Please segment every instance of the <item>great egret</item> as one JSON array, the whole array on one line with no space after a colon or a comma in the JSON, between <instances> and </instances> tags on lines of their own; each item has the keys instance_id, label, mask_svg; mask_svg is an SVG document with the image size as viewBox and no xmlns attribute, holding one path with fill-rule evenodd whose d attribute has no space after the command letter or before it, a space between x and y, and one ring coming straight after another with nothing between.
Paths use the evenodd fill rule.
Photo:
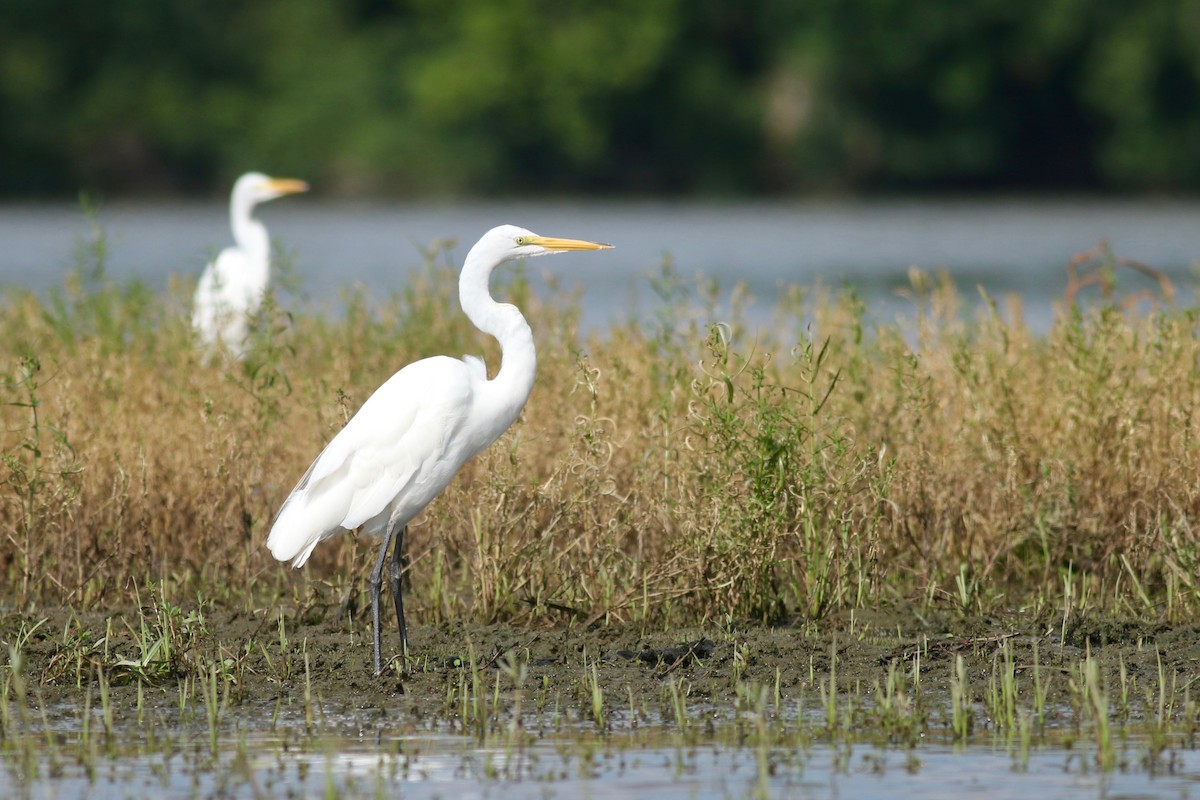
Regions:
<instances>
[{"instance_id":1,"label":"great egret","mask_svg":"<svg viewBox=\"0 0 1200 800\"><path fill-rule=\"evenodd\" d=\"M266 542L274 558L302 566L320 542L355 528L383 539L370 579L373 626L375 675L382 673L380 618L382 575L389 545L395 540L389 575L402 650L407 653L407 635L401 595L401 552L406 525L447 486L464 463L496 440L516 419L531 393L536 371L536 353L530 327L516 306L496 302L489 293L489 279L495 268L507 260L571 251L608 249L612 245L542 236L509 224L489 230L469 251L458 281L461 307L475 327L499 340L503 361L495 378L489 380L483 359L469 355L460 360L445 356L427 358L405 366L380 387L323 450L281 506Z\"/></svg>"},{"instance_id":2,"label":"great egret","mask_svg":"<svg viewBox=\"0 0 1200 800\"><path fill-rule=\"evenodd\" d=\"M269 281L270 243L265 226L252 216L257 204L288 194L307 191L308 185L301 180L273 178L257 172L250 172L241 176L235 183L231 197L230 212L232 229L236 246L224 249L207 267L201 277L195 294L192 319L193 327L206 347L213 349L222 345L239 359L244 354L250 319L261 303Z\"/></svg>"}]
</instances>

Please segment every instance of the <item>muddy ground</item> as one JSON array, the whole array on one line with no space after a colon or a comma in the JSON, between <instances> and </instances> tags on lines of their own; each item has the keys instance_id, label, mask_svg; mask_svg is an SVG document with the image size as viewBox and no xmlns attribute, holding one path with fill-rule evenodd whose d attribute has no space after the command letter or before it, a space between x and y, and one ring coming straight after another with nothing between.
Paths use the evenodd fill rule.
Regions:
<instances>
[{"instance_id":1,"label":"muddy ground","mask_svg":"<svg viewBox=\"0 0 1200 800\"><path fill-rule=\"evenodd\" d=\"M1034 656L1049 684L1049 703L1064 720L1071 715L1072 687L1087 652L1098 661L1110 696L1131 695L1135 713L1153 713L1145 700L1158 692L1160 669L1177 703L1200 672L1200 625L1179 626L1082 615L1063 621L1061 616L1035 619L1019 614L981 618L952 613L924 617L905 609L838 614L819 621L777 626L738 624L662 630L632 625L527 628L502 625L428 624L410 618L410 657L403 671L398 658L382 677L373 675L369 620L350 621L334 613L285 614L282 638L278 609L235 612L209 608L201 619L187 611L164 615L153 609L127 609L110 615L55 609L0 614L0 639L12 645L34 624L44 620L21 647L36 704L68 714L89 696L98 703L97 672L103 669L118 719L135 709L140 677L144 706L167 713L180 708L181 691L197 697L196 679L218 676L233 714L266 715L299 705L308 686L323 714L382 717L392 722L444 719L453 728L471 658L480 668L489 702L499 673L502 701L511 700L512 673L502 672L508 662L525 666L525 709L539 702L575 719L586 720L594 697L589 679L592 664L613 719L628 711L631 701L640 709L670 720L670 685L684 686L691 713L733 710L739 684L775 687L794 710L797 697L818 710L821 685L828 686L834 651L838 692L862 694L868 704L894 662L910 673L919 652L921 691L932 726L948 720L949 684L957 653L964 657L972 695L981 702L990 690L1007 645L1016 671L1022 705L1029 705ZM393 620L385 618L384 655L394 655L399 644Z\"/></svg>"}]
</instances>

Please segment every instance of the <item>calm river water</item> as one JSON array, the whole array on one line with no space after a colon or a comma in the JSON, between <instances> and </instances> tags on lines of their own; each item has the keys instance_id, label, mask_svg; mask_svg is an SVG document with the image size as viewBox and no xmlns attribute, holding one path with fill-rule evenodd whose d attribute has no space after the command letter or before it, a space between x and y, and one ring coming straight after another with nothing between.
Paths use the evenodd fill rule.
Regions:
<instances>
[{"instance_id":1,"label":"calm river water","mask_svg":"<svg viewBox=\"0 0 1200 800\"><path fill-rule=\"evenodd\" d=\"M594 328L654 301L648 280L669 256L677 273L689 280L702 273L726 289L744 281L757 301L750 311L764 321L780 286L790 284L854 285L875 311L888 315L905 310L895 291L906 284L909 266L948 271L970 298L979 284L994 294L1019 292L1034 326L1048 325L1053 301L1063 293L1068 259L1107 237L1117 254L1159 268L1174 280L1185 303L1192 297L1195 264L1200 263L1200 201L984 200L747 203L723 204L645 202L596 203L571 201L333 205L312 197L295 197L261 206L259 214L280 246L295 255L294 267L304 293L325 298L338 288L357 281L383 294L404 284L411 269L421 263L421 248L450 239L456 263L484 230L507 221L547 234L597 239L617 245L612 253L541 263L528 270L536 282L546 271L583 290L586 326ZM212 254L231 241L224 202L141 205L111 204L100 208L99 223L109 237L109 272L115 276L137 275L153 286L163 286L170 274L198 274ZM0 206L0 283L43 288L59 283L74 262L75 245L88 236L88 221L77 205L21 206Z\"/></svg>"},{"instance_id":2,"label":"calm river water","mask_svg":"<svg viewBox=\"0 0 1200 800\"><path fill-rule=\"evenodd\" d=\"M958 748L939 743L917 748L816 744L804 749L735 747L713 743L645 746L621 738L589 742L552 738L516 749L502 745L482 746L468 736L404 736L309 740L256 736L220 740L214 753L202 734L190 739L168 739L122 751L120 746L94 744L79 756L41 754L25 765L14 755L0 758L0 792L5 797L60 798L158 797L167 798L339 798L402 797L417 800L469 799L520 800L639 798L662 800L769 800L791 798L874 800L958 800L975 797L991 800L1142 798L1146 800L1180 800L1196 796L1200 783L1192 752L1166 757L1154 768L1146 769L1135 742L1122 755L1122 768L1100 772L1088 746L1039 746L1028 750L1004 741Z\"/></svg>"}]
</instances>

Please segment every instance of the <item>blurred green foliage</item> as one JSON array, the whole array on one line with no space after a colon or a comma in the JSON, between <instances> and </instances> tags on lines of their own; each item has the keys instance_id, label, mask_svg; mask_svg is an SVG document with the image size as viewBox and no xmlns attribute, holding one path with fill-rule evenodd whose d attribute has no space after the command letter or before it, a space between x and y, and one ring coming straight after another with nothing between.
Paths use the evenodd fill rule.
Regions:
<instances>
[{"instance_id":1,"label":"blurred green foliage","mask_svg":"<svg viewBox=\"0 0 1200 800\"><path fill-rule=\"evenodd\" d=\"M404 194L549 191L742 193L823 190L964 188L1194 190L1200 187L1200 0L552 0L108 0L5 0L0 9L0 192L7 196L72 191L81 186L117 192L210 189L249 167L304 176L331 192Z\"/></svg>"}]
</instances>

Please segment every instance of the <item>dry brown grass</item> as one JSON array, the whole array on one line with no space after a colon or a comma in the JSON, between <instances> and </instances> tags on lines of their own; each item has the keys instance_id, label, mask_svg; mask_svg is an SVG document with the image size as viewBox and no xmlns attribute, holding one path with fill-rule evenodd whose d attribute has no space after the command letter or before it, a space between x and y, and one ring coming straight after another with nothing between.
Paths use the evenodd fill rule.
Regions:
<instances>
[{"instance_id":1,"label":"dry brown grass","mask_svg":"<svg viewBox=\"0 0 1200 800\"><path fill-rule=\"evenodd\" d=\"M1049 333L1035 336L1022 324L1019 306L965 317L955 287L915 275L916 318L906 327L869 323L852 297L813 292L810 328L793 339L703 326L668 301L648 323L623 325L579 343L571 305L539 303L519 280L512 289L539 337L540 379L520 423L473 464L410 530L412 605L418 620L470 614L481 620L549 621L783 619L878 602L949 604L975 611L1022 606L1061 614L1065 592L1111 611L1176 616L1200 610L1196 431L1200 404L1200 358L1194 309L1136 312L1108 302L1087 313L1064 306ZM455 306L453 271L429 266L406 293L377 303L349 295L341 317L286 316L272 309L255 357L247 364L206 364L192 348L184 312L186 286L160 297L92 275L49 301L12 293L0 310L4 411L1 569L4 603L129 601L138 586L155 581L231 603L324 602L354 594L374 545L351 537L323 546L301 574L273 562L263 544L273 513L311 459L370 392L401 365L424 355L483 351L497 364L495 346L474 332Z\"/></svg>"}]
</instances>

